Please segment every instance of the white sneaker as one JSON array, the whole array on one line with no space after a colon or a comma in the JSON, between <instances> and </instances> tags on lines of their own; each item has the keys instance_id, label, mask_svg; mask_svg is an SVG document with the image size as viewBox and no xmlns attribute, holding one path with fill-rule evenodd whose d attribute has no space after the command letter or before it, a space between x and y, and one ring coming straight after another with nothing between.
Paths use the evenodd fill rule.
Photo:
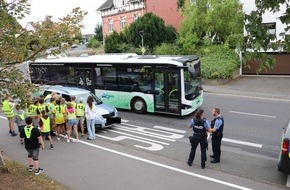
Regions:
<instances>
[{"instance_id":1,"label":"white sneaker","mask_svg":"<svg viewBox=\"0 0 290 190\"><path fill-rule=\"evenodd\" d=\"M35 175L37 175L41 174L44 170L43 168L39 168L39 169L35 171Z\"/></svg>"},{"instance_id":2,"label":"white sneaker","mask_svg":"<svg viewBox=\"0 0 290 190\"><path fill-rule=\"evenodd\" d=\"M69 137L66 135L64 135L64 138L67 139Z\"/></svg>"},{"instance_id":3,"label":"white sneaker","mask_svg":"<svg viewBox=\"0 0 290 190\"><path fill-rule=\"evenodd\" d=\"M57 137L57 140L60 141L60 137Z\"/></svg>"},{"instance_id":4,"label":"white sneaker","mask_svg":"<svg viewBox=\"0 0 290 190\"><path fill-rule=\"evenodd\" d=\"M67 139L67 143L71 142L70 141L70 139Z\"/></svg>"}]
</instances>

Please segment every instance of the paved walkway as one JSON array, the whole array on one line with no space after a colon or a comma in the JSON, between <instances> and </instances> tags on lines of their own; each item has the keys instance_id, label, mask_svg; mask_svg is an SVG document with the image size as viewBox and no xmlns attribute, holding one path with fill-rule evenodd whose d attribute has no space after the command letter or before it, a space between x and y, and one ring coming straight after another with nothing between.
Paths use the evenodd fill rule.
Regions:
<instances>
[{"instance_id":1,"label":"paved walkway","mask_svg":"<svg viewBox=\"0 0 290 190\"><path fill-rule=\"evenodd\" d=\"M203 84L203 88L205 92L209 93L213 93L230 94L236 95L251 96L267 98L281 99L290 101L290 76L240 76L240 77L220 85L215 85Z\"/></svg>"}]
</instances>

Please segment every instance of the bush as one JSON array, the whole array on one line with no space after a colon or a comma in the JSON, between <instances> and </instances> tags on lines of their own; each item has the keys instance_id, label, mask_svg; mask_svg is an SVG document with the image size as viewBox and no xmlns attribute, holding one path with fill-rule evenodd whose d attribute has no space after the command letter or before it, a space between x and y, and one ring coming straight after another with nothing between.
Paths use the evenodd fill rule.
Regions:
<instances>
[{"instance_id":1,"label":"bush","mask_svg":"<svg viewBox=\"0 0 290 190\"><path fill-rule=\"evenodd\" d=\"M162 43L161 45L155 48L154 53L154 54L159 55L176 55L180 54L180 51L177 45L175 44L166 43Z\"/></svg>"},{"instance_id":2,"label":"bush","mask_svg":"<svg viewBox=\"0 0 290 190\"><path fill-rule=\"evenodd\" d=\"M232 78L233 74L234 71L238 68L240 64L239 55L232 50L224 46L210 46L212 47L207 47L202 49L201 54L202 52L201 63L201 69L202 77L206 79L223 79Z\"/></svg>"},{"instance_id":3,"label":"bush","mask_svg":"<svg viewBox=\"0 0 290 190\"><path fill-rule=\"evenodd\" d=\"M89 37L88 44L87 43L86 47L91 48L97 48L101 46L101 42L100 42L93 37L91 37L90 39Z\"/></svg>"}]
</instances>

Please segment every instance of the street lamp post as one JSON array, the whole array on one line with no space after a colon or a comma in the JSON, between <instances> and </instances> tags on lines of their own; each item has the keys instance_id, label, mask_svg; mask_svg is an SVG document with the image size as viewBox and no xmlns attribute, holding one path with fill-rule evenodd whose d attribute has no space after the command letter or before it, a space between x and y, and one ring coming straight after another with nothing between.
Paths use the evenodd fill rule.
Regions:
<instances>
[{"instance_id":1,"label":"street lamp post","mask_svg":"<svg viewBox=\"0 0 290 190\"><path fill-rule=\"evenodd\" d=\"M146 51L144 47L144 38L143 40L144 31L142 30L140 31L139 32L139 33L141 37L141 50L143 57L145 52Z\"/></svg>"}]
</instances>

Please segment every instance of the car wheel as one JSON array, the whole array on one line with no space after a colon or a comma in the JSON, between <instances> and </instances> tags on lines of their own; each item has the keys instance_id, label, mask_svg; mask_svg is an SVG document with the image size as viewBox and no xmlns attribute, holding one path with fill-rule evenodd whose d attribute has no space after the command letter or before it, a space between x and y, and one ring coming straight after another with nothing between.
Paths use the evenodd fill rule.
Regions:
<instances>
[{"instance_id":1,"label":"car wheel","mask_svg":"<svg viewBox=\"0 0 290 190\"><path fill-rule=\"evenodd\" d=\"M134 98L131 103L131 107L132 111L136 112L134 113L140 113L138 114L145 113L147 108L145 107L147 107L145 101L143 99L139 98Z\"/></svg>"}]
</instances>

